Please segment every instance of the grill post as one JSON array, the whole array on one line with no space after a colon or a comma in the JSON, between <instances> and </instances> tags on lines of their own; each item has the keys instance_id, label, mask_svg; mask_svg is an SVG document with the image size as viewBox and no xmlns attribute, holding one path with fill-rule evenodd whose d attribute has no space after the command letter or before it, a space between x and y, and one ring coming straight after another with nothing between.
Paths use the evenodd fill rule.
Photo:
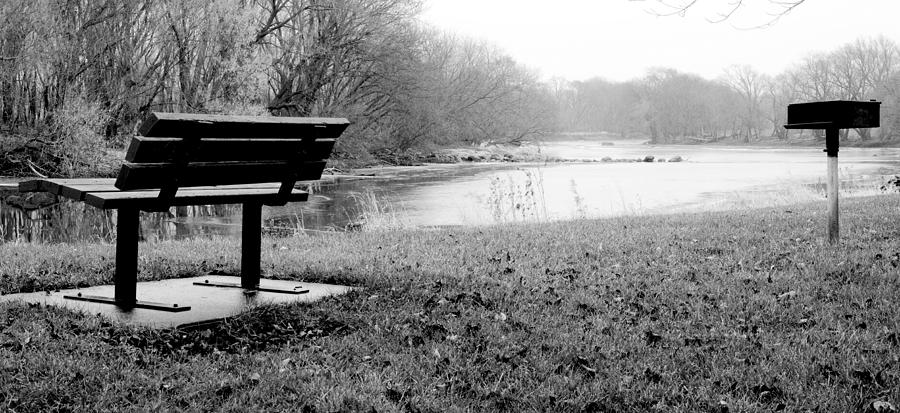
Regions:
<instances>
[{"instance_id":1,"label":"grill post","mask_svg":"<svg viewBox=\"0 0 900 413\"><path fill-rule=\"evenodd\" d=\"M840 238L839 221L839 187L840 183L838 173L839 130L836 128L827 128L826 133L827 172L828 223L827 230L827 237L830 244L837 244Z\"/></svg>"},{"instance_id":2,"label":"grill post","mask_svg":"<svg viewBox=\"0 0 900 413\"><path fill-rule=\"evenodd\" d=\"M830 245L838 245L840 236L839 213L839 180L838 165L839 137L841 129L852 129L880 127L880 102L871 101L827 101L790 104L787 108L787 119L788 123L783 126L787 129L810 129L825 130L826 134L827 172L826 180L827 210L828 219L827 230L827 238Z\"/></svg>"}]
</instances>

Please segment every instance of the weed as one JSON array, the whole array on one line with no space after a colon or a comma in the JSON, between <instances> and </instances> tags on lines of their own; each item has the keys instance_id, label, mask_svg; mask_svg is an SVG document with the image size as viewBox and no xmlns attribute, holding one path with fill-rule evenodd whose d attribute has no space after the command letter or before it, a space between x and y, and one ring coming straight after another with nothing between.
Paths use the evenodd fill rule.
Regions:
<instances>
[{"instance_id":1,"label":"weed","mask_svg":"<svg viewBox=\"0 0 900 413\"><path fill-rule=\"evenodd\" d=\"M570 187L573 197L575 205L575 213L574 217L577 219L582 219L587 218L587 209L585 204L584 199L579 193L574 178L570 182Z\"/></svg>"},{"instance_id":2,"label":"weed","mask_svg":"<svg viewBox=\"0 0 900 413\"><path fill-rule=\"evenodd\" d=\"M377 195L375 190L367 189L364 192L351 194L350 198L352 202L352 214L348 210L349 223L345 229L349 231L359 231L364 230L369 231L394 230L398 230L412 227L412 224L403 218L402 214L394 204L385 200L385 197Z\"/></svg>"},{"instance_id":3,"label":"weed","mask_svg":"<svg viewBox=\"0 0 900 413\"><path fill-rule=\"evenodd\" d=\"M543 175L540 169L532 170L518 170L522 175L516 176L512 174L495 176L491 178L487 203L494 221L498 223L524 221L539 222L549 220L547 209L543 184Z\"/></svg>"}]
</instances>

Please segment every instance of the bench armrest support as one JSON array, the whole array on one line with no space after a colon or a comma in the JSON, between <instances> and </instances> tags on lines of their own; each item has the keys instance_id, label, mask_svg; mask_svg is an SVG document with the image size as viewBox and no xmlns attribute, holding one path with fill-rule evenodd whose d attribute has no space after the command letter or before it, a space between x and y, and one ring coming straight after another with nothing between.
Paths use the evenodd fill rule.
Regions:
<instances>
[{"instance_id":1,"label":"bench armrest support","mask_svg":"<svg viewBox=\"0 0 900 413\"><path fill-rule=\"evenodd\" d=\"M167 184L161 187L158 197L158 209L163 210L168 209L173 203L176 194L179 188L179 179L182 173L186 168L200 144L200 138L197 136L183 137L179 143L179 148L176 152L176 156L174 164L175 168L175 172L171 181Z\"/></svg>"}]
</instances>

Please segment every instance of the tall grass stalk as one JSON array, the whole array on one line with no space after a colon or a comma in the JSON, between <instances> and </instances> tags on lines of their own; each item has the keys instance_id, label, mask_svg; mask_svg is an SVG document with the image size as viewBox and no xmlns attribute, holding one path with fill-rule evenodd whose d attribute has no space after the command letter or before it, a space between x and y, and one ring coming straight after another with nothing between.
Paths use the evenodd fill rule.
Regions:
<instances>
[{"instance_id":1,"label":"tall grass stalk","mask_svg":"<svg viewBox=\"0 0 900 413\"><path fill-rule=\"evenodd\" d=\"M375 190L367 189L360 193L354 193L350 195L353 205L351 211L354 213L347 212L349 217L355 217L355 219L351 219L347 229L351 230L375 231L409 229L413 227L410 221L404 217L401 210L392 203L385 200L385 197L377 195Z\"/></svg>"},{"instance_id":2,"label":"tall grass stalk","mask_svg":"<svg viewBox=\"0 0 900 413\"><path fill-rule=\"evenodd\" d=\"M487 204L495 223L520 222L543 222L549 220L543 183L543 175L540 169L533 170L519 170L521 176L512 174L493 177L490 182L489 193Z\"/></svg>"},{"instance_id":3,"label":"tall grass stalk","mask_svg":"<svg viewBox=\"0 0 900 413\"><path fill-rule=\"evenodd\" d=\"M587 218L587 209L583 198L578 191L576 183L574 179L570 179L570 188L573 198L575 205L575 218L580 219Z\"/></svg>"}]
</instances>

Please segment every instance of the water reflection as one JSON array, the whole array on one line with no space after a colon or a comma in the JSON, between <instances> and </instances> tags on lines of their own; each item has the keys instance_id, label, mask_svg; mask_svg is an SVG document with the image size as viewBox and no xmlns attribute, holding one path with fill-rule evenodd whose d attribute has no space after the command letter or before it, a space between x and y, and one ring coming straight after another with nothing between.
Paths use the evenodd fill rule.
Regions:
<instances>
[{"instance_id":1,"label":"water reflection","mask_svg":"<svg viewBox=\"0 0 900 413\"><path fill-rule=\"evenodd\" d=\"M58 204L44 208L27 211L0 203L0 238L4 241L33 242L111 241L115 238L116 210L100 210L82 203L62 200ZM141 213L141 239L148 240L182 238L205 234L230 234L239 233L232 222L235 216L240 216L240 205L218 205L208 206L176 207L167 212Z\"/></svg>"},{"instance_id":2,"label":"water reflection","mask_svg":"<svg viewBox=\"0 0 900 413\"><path fill-rule=\"evenodd\" d=\"M0 203L0 238L5 241L46 242L61 242L77 240L91 241L102 240L107 240L114 236L114 217L111 213L98 210L80 203L70 202L64 202L50 207L26 211Z\"/></svg>"},{"instance_id":3,"label":"water reflection","mask_svg":"<svg viewBox=\"0 0 900 413\"><path fill-rule=\"evenodd\" d=\"M380 228L486 224L499 222L547 220L755 207L823 199L825 157L820 148L759 148L651 146L620 140L609 146L593 140L549 143L542 148L544 153L561 158L594 161L604 159L683 158L684 162L594 162L534 164L469 164L377 169L378 177L330 178L309 186L310 201L263 209L264 231L278 236L310 231L330 231L370 227ZM8 241L48 242L110 240L114 237L115 212L99 210L78 202L62 202L54 206L27 212L0 203L0 239ZM142 213L142 237L147 240L191 237L198 235L235 235L240 233L240 205L177 207L164 213ZM843 196L876 193L888 177L900 173L900 148L845 148L840 155Z\"/></svg>"}]
</instances>

